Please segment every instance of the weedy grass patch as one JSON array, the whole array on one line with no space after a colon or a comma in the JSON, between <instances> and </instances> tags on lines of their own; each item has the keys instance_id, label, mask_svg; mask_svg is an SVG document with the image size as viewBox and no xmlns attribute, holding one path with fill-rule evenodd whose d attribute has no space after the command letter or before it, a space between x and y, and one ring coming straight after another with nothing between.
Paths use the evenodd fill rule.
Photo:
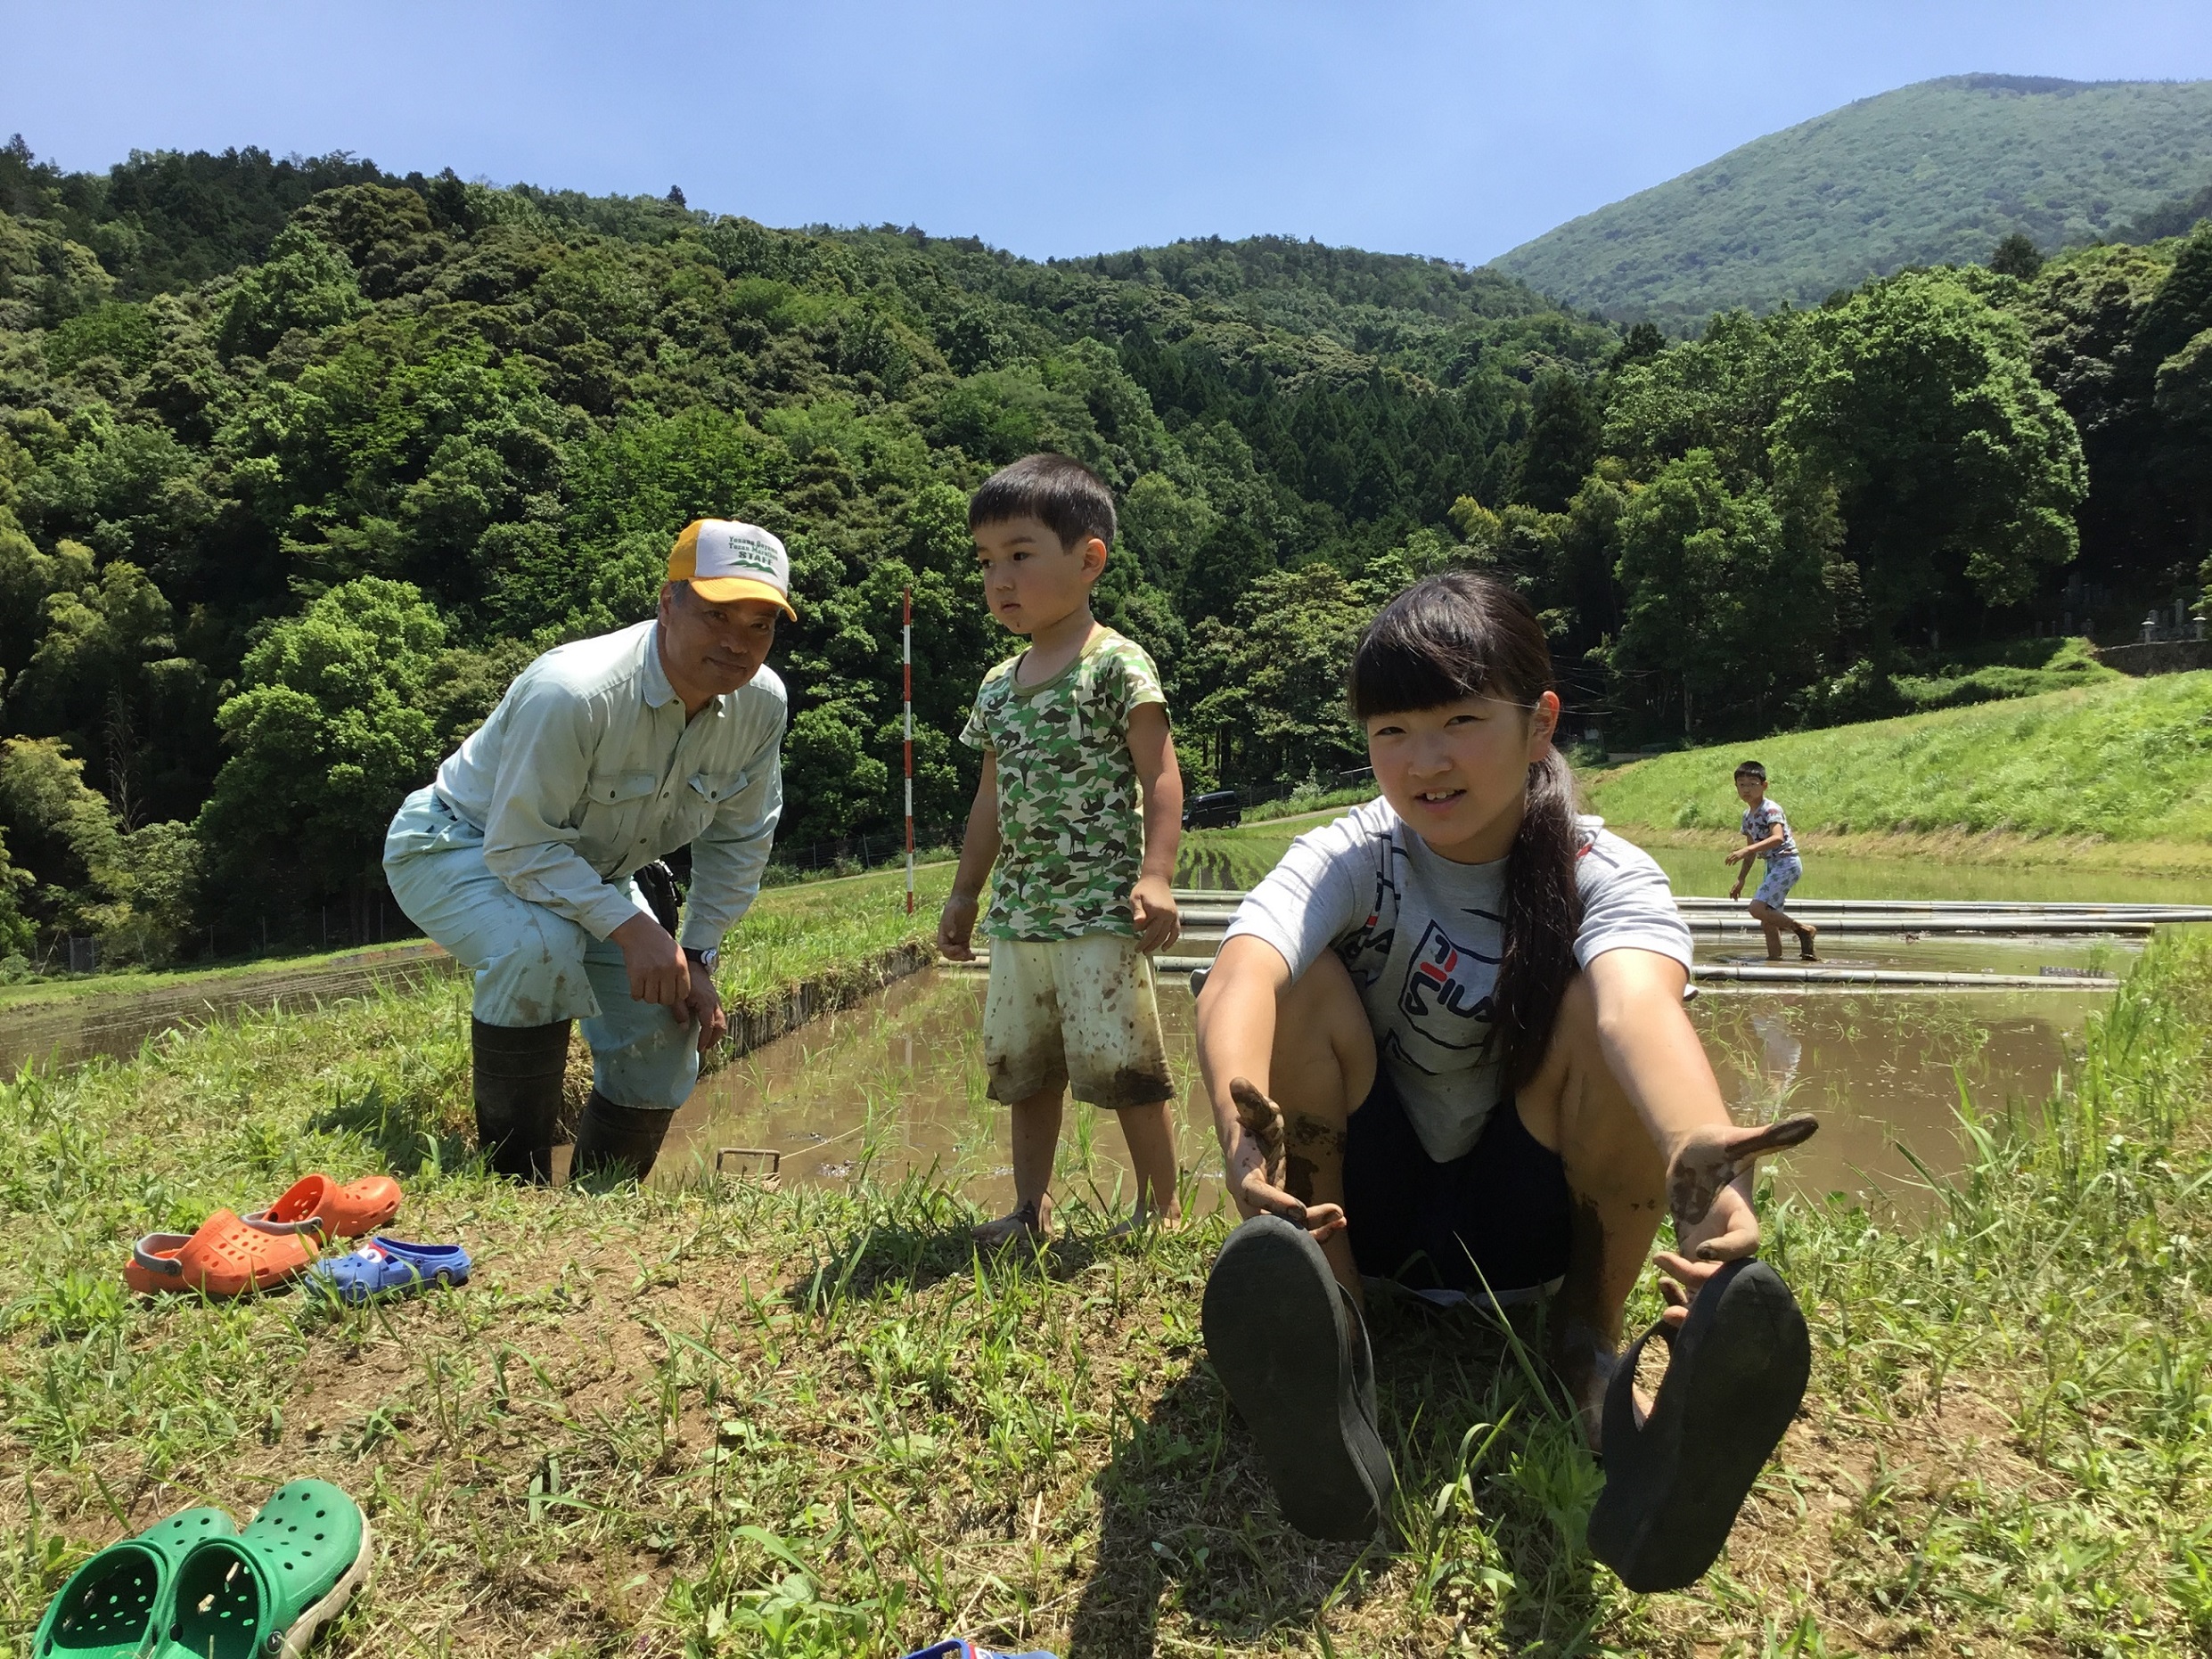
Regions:
<instances>
[{"instance_id":1,"label":"weedy grass patch","mask_svg":"<svg viewBox=\"0 0 2212 1659\"><path fill-rule=\"evenodd\" d=\"M1688 1595L1631 1598L1580 1549L1599 1475L1529 1360L1539 1330L1378 1301L1374 1320L1384 1419L1402 1477L1394 1548L1316 1545L1285 1531L1243 1430L1203 1360L1198 1294L1226 1221L1203 1213L1182 1230L1112 1237L1113 1201L1069 1181L1068 1235L1046 1252L977 1258L959 1169L832 1187L519 1191L482 1177L466 1146L465 1002L455 985L164 1040L134 1061L17 1081L0 1098L0 1258L15 1262L0 1316L0 1625L18 1653L46 1598L85 1553L191 1501L250 1513L282 1479L320 1475L358 1497L382 1541L377 1581L326 1640L331 1655L892 1655L953 1629L1073 1655L2195 1652L2212 1638L2212 1500L2206 1466L2212 1164L2203 1115L2212 939L2160 939L2089 1031L2083 1061L2051 1102L1960 1102L1968 1162L1924 1225L1837 1204L1770 1204L1768 1252L1805 1299L1817 1342L1814 1389L1717 1570ZM228 1305L127 1299L116 1271L129 1236L267 1197L300 1172L400 1173L403 1236L463 1239L479 1261L469 1287L351 1312L289 1294ZM1192 1173L1192 1210L1217 1188Z\"/></svg>"},{"instance_id":2,"label":"weedy grass patch","mask_svg":"<svg viewBox=\"0 0 2212 1659\"><path fill-rule=\"evenodd\" d=\"M2212 671L2099 682L2074 690L1664 755L1594 777L1585 787L1592 809L1618 825L1734 830L1741 812L1730 780L1737 761L1754 755L1766 764L1797 829L1840 832L2011 832L2025 836L2200 843L2212 830Z\"/></svg>"}]
</instances>

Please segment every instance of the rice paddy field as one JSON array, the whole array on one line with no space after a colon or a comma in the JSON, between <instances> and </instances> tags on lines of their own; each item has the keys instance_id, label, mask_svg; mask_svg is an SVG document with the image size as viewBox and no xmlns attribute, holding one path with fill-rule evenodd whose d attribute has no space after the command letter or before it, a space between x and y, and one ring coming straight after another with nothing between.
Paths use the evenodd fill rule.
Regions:
<instances>
[{"instance_id":1,"label":"rice paddy field","mask_svg":"<svg viewBox=\"0 0 2212 1659\"><path fill-rule=\"evenodd\" d=\"M1717 1569L1691 1593L1631 1597L1582 1550L1582 1522L1602 1477L1528 1361L1541 1312L1506 1325L1382 1302L1374 1320L1384 1422L1403 1483L1387 1540L1319 1546L1288 1532L1199 1341L1198 1292L1225 1230L1202 1144L1187 1153L1185 1227L1123 1238L1094 1114L1071 1112L1062 1160L1065 1236L1047 1251L979 1260L965 1235L1005 1154L987 1122L917 1169L856 1149L840 1180L717 1180L702 1160L643 1189L519 1190L484 1177L469 1144L465 993L453 981L163 1037L135 1055L0 1086L0 1652L21 1653L45 1599L86 1552L190 1503L221 1502L242 1517L292 1475L330 1478L361 1500L381 1540L376 1578L320 1649L332 1655L891 1655L951 1632L1072 1655L2197 1653L2212 1642L2212 1135L2204 1101L2212 1020L2212 938L2162 934L2085 1017L2044 1096L1989 1099L1966 1074L1910 1214L1775 1172L1765 1250L1800 1295L1815 1336L1815 1385ZM470 1286L353 1312L283 1294L228 1305L127 1298L118 1271L130 1237L254 1203L309 1170L401 1177L400 1236L464 1242L479 1263ZM762 998L933 923L933 898L908 922L894 881L813 889L807 919L760 914L732 963L733 989ZM807 1063L889 1113L916 1063L864 1019L856 1040Z\"/></svg>"}]
</instances>

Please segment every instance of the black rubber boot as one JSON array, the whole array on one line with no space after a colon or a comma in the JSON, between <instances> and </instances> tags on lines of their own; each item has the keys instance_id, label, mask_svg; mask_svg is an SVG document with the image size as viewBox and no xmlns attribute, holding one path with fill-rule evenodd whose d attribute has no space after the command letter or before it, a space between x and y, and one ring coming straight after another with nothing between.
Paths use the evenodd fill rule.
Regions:
<instances>
[{"instance_id":1,"label":"black rubber boot","mask_svg":"<svg viewBox=\"0 0 2212 1659\"><path fill-rule=\"evenodd\" d=\"M530 1027L499 1027L471 1018L473 1094L479 1144L497 1173L535 1184L550 1184L554 1128L561 1111L571 1024L568 1019Z\"/></svg>"},{"instance_id":2,"label":"black rubber boot","mask_svg":"<svg viewBox=\"0 0 2212 1659\"><path fill-rule=\"evenodd\" d=\"M667 1109L627 1107L611 1102L594 1089L588 1099L577 1137L570 1174L570 1181L595 1178L605 1181L643 1180L653 1166L674 1112Z\"/></svg>"}]
</instances>

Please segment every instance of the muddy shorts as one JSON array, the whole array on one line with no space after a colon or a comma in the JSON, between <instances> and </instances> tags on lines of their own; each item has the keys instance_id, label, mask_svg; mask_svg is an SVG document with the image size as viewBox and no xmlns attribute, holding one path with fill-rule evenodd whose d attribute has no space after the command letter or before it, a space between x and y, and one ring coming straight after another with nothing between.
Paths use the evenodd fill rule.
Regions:
<instances>
[{"instance_id":1,"label":"muddy shorts","mask_svg":"<svg viewBox=\"0 0 2212 1659\"><path fill-rule=\"evenodd\" d=\"M699 1071L696 1023L678 1021L668 1008L632 999L621 948L545 907L519 897L488 870L482 854L482 835L425 787L405 801L388 831L383 865L393 896L412 920L473 973L473 1011L477 1019L499 1027L528 1027L578 1017L593 1057L595 1088L617 1106L673 1110L689 1098ZM630 895L642 913L648 908L633 884Z\"/></svg>"},{"instance_id":2,"label":"muddy shorts","mask_svg":"<svg viewBox=\"0 0 2212 1659\"><path fill-rule=\"evenodd\" d=\"M1009 1104L1071 1083L1076 1099L1114 1109L1170 1099L1176 1091L1167 1064L1151 963L1132 937L1096 933L1059 941L990 940L990 979L982 1027L990 1098Z\"/></svg>"},{"instance_id":3,"label":"muddy shorts","mask_svg":"<svg viewBox=\"0 0 2212 1659\"><path fill-rule=\"evenodd\" d=\"M1458 1158L1438 1163L1426 1153L1384 1066L1380 1065L1370 1094L1348 1122L1344 1175L1347 1233L1361 1273L1421 1287L1503 1293L1546 1286L1564 1276L1569 1250L1571 1207L1562 1159L1531 1136L1510 1097L1493 1108L1473 1148Z\"/></svg>"},{"instance_id":4,"label":"muddy shorts","mask_svg":"<svg viewBox=\"0 0 2212 1659\"><path fill-rule=\"evenodd\" d=\"M1785 856L1768 862L1764 879L1754 896L1754 903L1761 903L1776 911L1785 911L1788 895L1802 877L1802 863L1797 856Z\"/></svg>"}]
</instances>

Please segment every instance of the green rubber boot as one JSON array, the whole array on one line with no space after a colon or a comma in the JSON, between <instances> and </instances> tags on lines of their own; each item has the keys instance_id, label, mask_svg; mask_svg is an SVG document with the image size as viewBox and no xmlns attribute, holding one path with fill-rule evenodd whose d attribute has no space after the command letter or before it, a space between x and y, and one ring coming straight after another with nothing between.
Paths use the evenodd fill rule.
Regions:
<instances>
[{"instance_id":1,"label":"green rubber boot","mask_svg":"<svg viewBox=\"0 0 2212 1659\"><path fill-rule=\"evenodd\" d=\"M30 1654L37 1659L135 1659L160 1630L160 1619L178 1565L188 1550L203 1539L234 1534L236 1521L220 1508L193 1508L171 1516L135 1538L109 1546L80 1565L50 1603L34 1637Z\"/></svg>"},{"instance_id":2,"label":"green rubber boot","mask_svg":"<svg viewBox=\"0 0 2212 1659\"><path fill-rule=\"evenodd\" d=\"M373 1560L370 1528L357 1506L340 1489L324 1481L299 1480L281 1487L245 1530L233 1538L212 1538L193 1548L176 1570L160 1659L297 1659L366 1581Z\"/></svg>"}]
</instances>

